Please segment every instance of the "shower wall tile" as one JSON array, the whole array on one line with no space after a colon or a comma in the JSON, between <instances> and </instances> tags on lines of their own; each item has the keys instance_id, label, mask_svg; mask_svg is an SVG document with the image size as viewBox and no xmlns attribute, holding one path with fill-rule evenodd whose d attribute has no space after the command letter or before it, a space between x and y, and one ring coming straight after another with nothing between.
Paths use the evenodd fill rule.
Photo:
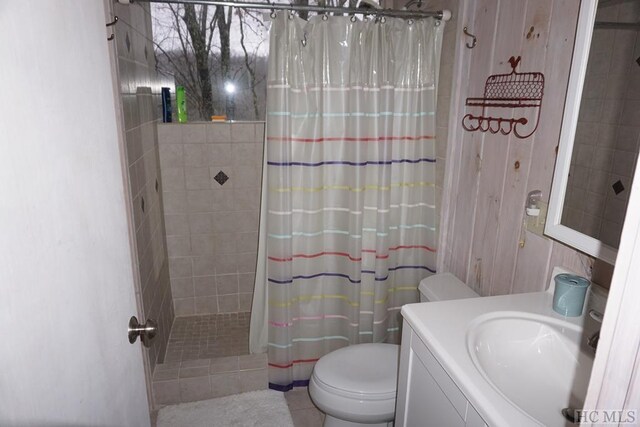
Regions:
<instances>
[{"instance_id":1,"label":"shower wall tile","mask_svg":"<svg viewBox=\"0 0 640 427\"><path fill-rule=\"evenodd\" d=\"M191 297L189 298L175 298L174 296L173 302L174 304L175 316L179 317L180 316L189 316L195 314L195 298Z\"/></svg>"},{"instance_id":2,"label":"shower wall tile","mask_svg":"<svg viewBox=\"0 0 640 427\"><path fill-rule=\"evenodd\" d=\"M216 284L217 294L222 295L236 294L239 292L238 285L238 274L229 274L227 275L220 275L216 276Z\"/></svg>"},{"instance_id":3,"label":"shower wall tile","mask_svg":"<svg viewBox=\"0 0 640 427\"><path fill-rule=\"evenodd\" d=\"M223 123L218 123L214 126L206 126L206 143L215 143L226 142L231 141L231 124Z\"/></svg>"},{"instance_id":4,"label":"shower wall tile","mask_svg":"<svg viewBox=\"0 0 640 427\"><path fill-rule=\"evenodd\" d=\"M186 402L204 400L212 398L211 389L211 384L209 376L203 376L205 377L185 378L180 379L180 397L181 401Z\"/></svg>"},{"instance_id":5,"label":"shower wall tile","mask_svg":"<svg viewBox=\"0 0 640 427\"><path fill-rule=\"evenodd\" d=\"M218 300L216 296L211 295L209 296L198 296L195 300L195 306L196 314L209 314L213 312L218 312Z\"/></svg>"},{"instance_id":6,"label":"shower wall tile","mask_svg":"<svg viewBox=\"0 0 640 427\"><path fill-rule=\"evenodd\" d=\"M264 123L195 123L191 124L160 124L158 128L160 167L162 172L164 207L170 270L176 315L181 316L249 311L253 294L253 285L257 256L264 128ZM214 178L221 172L228 177L222 185Z\"/></svg>"},{"instance_id":7,"label":"shower wall tile","mask_svg":"<svg viewBox=\"0 0 640 427\"><path fill-rule=\"evenodd\" d=\"M253 288L255 279L255 273L247 273L243 274L238 274L238 284L240 293L249 293L253 292Z\"/></svg>"},{"instance_id":8,"label":"shower wall tile","mask_svg":"<svg viewBox=\"0 0 640 427\"><path fill-rule=\"evenodd\" d=\"M264 385L268 382L268 377L267 370L263 369L261 370L256 369L252 370L243 371L239 372L239 384L240 388L243 392L259 390L264 389Z\"/></svg>"},{"instance_id":9,"label":"shower wall tile","mask_svg":"<svg viewBox=\"0 0 640 427\"><path fill-rule=\"evenodd\" d=\"M184 178L180 176L181 170L167 168L161 177L157 123L160 117L160 88L165 85L157 74L153 55L144 56L144 51L153 52L149 6L144 4L120 5L115 3L113 13L119 17L119 23L114 27L121 103L124 122L125 141L130 200L135 231L134 243L137 260L137 295L143 319L152 318L159 323L159 332L149 349L143 349L152 371L157 363L162 363L174 314L174 310L169 273L170 268L165 240L165 218L163 210L163 188L162 181L166 181L170 190L184 189ZM165 155L168 167L178 162L182 155L182 145L175 145L171 155ZM160 399L169 399L176 394L177 384L168 383L160 392Z\"/></svg>"},{"instance_id":10,"label":"shower wall tile","mask_svg":"<svg viewBox=\"0 0 640 427\"><path fill-rule=\"evenodd\" d=\"M162 406L172 404L183 403L224 396L251 391L267 389L268 383L266 354L219 357L210 359L186 360L179 362L170 362L159 365L154 374L153 383L154 398L157 404Z\"/></svg>"},{"instance_id":11,"label":"shower wall tile","mask_svg":"<svg viewBox=\"0 0 640 427\"><path fill-rule=\"evenodd\" d=\"M217 293L215 283L215 279L213 275L208 277L198 277L194 278L194 296L198 299L204 297L211 297L215 299L217 305Z\"/></svg>"},{"instance_id":12,"label":"shower wall tile","mask_svg":"<svg viewBox=\"0 0 640 427\"><path fill-rule=\"evenodd\" d=\"M178 403L180 402L180 385L178 379L171 380L164 381L160 380L154 380L153 384L154 388L154 399L156 404L161 405L166 405Z\"/></svg>"},{"instance_id":13,"label":"shower wall tile","mask_svg":"<svg viewBox=\"0 0 640 427\"><path fill-rule=\"evenodd\" d=\"M222 295L218 296L218 304L220 312L239 312L239 294L231 294L229 295Z\"/></svg>"},{"instance_id":14,"label":"shower wall tile","mask_svg":"<svg viewBox=\"0 0 640 427\"><path fill-rule=\"evenodd\" d=\"M206 124L190 124L182 129L182 142L186 144L193 143L202 144L206 143Z\"/></svg>"},{"instance_id":15,"label":"shower wall tile","mask_svg":"<svg viewBox=\"0 0 640 427\"><path fill-rule=\"evenodd\" d=\"M246 312L251 310L252 301L253 295L253 293L239 293L239 311L242 312Z\"/></svg>"},{"instance_id":16,"label":"shower wall tile","mask_svg":"<svg viewBox=\"0 0 640 427\"><path fill-rule=\"evenodd\" d=\"M191 277L193 276L192 267L192 263L188 257L169 257L169 270L171 278L180 278Z\"/></svg>"},{"instance_id":17,"label":"shower wall tile","mask_svg":"<svg viewBox=\"0 0 640 427\"><path fill-rule=\"evenodd\" d=\"M176 298L190 298L195 296L195 289L194 280L191 276L187 278L176 278L172 279L172 295Z\"/></svg>"},{"instance_id":18,"label":"shower wall tile","mask_svg":"<svg viewBox=\"0 0 640 427\"><path fill-rule=\"evenodd\" d=\"M212 393L214 397L220 397L240 393L240 386L237 372L230 372L217 374L211 376L212 384Z\"/></svg>"},{"instance_id":19,"label":"shower wall tile","mask_svg":"<svg viewBox=\"0 0 640 427\"><path fill-rule=\"evenodd\" d=\"M167 144L161 145L159 149L160 153L160 164L162 168L167 167L182 167L184 160L184 153L183 146L180 144L171 143L173 144Z\"/></svg>"}]
</instances>

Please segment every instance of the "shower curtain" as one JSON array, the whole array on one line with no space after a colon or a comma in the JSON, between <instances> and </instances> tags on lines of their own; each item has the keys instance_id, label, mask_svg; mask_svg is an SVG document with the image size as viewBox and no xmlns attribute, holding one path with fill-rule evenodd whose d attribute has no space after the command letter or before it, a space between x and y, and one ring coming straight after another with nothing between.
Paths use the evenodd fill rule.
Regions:
<instances>
[{"instance_id":1,"label":"shower curtain","mask_svg":"<svg viewBox=\"0 0 640 427\"><path fill-rule=\"evenodd\" d=\"M347 345L368 342L400 342L401 306L418 300L418 281L435 272L437 234L435 196L435 126L436 94L443 23L432 18L414 21L391 19L361 21L346 17L313 17L308 22L283 12L272 21L268 70L266 143L259 263L253 307L250 344L252 352L268 351L270 387L282 391L307 384L315 362L326 353Z\"/></svg>"}]
</instances>

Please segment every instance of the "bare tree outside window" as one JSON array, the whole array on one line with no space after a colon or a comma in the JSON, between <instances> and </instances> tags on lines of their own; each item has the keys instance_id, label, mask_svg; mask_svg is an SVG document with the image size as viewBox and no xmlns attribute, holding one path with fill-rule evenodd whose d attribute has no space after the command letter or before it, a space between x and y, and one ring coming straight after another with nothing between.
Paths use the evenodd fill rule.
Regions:
<instances>
[{"instance_id":1,"label":"bare tree outside window","mask_svg":"<svg viewBox=\"0 0 640 427\"><path fill-rule=\"evenodd\" d=\"M164 3L152 5L154 43L158 72L173 79L177 86L184 86L187 93L187 107L189 120L210 120L212 115L224 115L233 120L264 120L266 105L266 83L268 44L268 13L254 10L244 10L230 7ZM348 7L355 7L357 0L293 0L294 5L322 4ZM309 19L309 12L298 12L301 19ZM278 4L289 0L277 0Z\"/></svg>"},{"instance_id":2,"label":"bare tree outside window","mask_svg":"<svg viewBox=\"0 0 640 427\"><path fill-rule=\"evenodd\" d=\"M176 85L184 86L187 93L189 120L210 120L212 115L225 115L231 120L264 120L266 88L266 64L268 49L268 28L262 13L221 6L184 5L180 4L154 4L152 8L154 40L159 73L173 77Z\"/></svg>"}]
</instances>

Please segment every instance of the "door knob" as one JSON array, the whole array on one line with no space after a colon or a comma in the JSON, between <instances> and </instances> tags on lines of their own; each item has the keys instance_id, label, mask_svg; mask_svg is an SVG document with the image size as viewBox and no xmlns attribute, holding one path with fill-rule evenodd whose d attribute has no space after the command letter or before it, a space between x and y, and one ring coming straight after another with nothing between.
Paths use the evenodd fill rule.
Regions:
<instances>
[{"instance_id":1,"label":"door knob","mask_svg":"<svg viewBox=\"0 0 640 427\"><path fill-rule=\"evenodd\" d=\"M156 336L158 328L157 323L151 319L147 319L146 323L140 324L138 320L134 315L130 319L128 329L128 339L131 344L135 343L138 336L140 336L141 341L145 347L150 347L152 339Z\"/></svg>"}]
</instances>

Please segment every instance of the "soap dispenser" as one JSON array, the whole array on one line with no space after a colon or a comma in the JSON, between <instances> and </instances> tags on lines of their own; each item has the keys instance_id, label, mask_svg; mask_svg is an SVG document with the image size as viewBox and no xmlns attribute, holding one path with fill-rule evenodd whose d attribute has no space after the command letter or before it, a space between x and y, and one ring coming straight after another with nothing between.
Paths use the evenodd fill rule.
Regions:
<instances>
[{"instance_id":1,"label":"soap dispenser","mask_svg":"<svg viewBox=\"0 0 640 427\"><path fill-rule=\"evenodd\" d=\"M526 207L526 214L529 216L540 216L540 211L539 203L542 198L542 192L539 190L533 190L528 193Z\"/></svg>"}]
</instances>

